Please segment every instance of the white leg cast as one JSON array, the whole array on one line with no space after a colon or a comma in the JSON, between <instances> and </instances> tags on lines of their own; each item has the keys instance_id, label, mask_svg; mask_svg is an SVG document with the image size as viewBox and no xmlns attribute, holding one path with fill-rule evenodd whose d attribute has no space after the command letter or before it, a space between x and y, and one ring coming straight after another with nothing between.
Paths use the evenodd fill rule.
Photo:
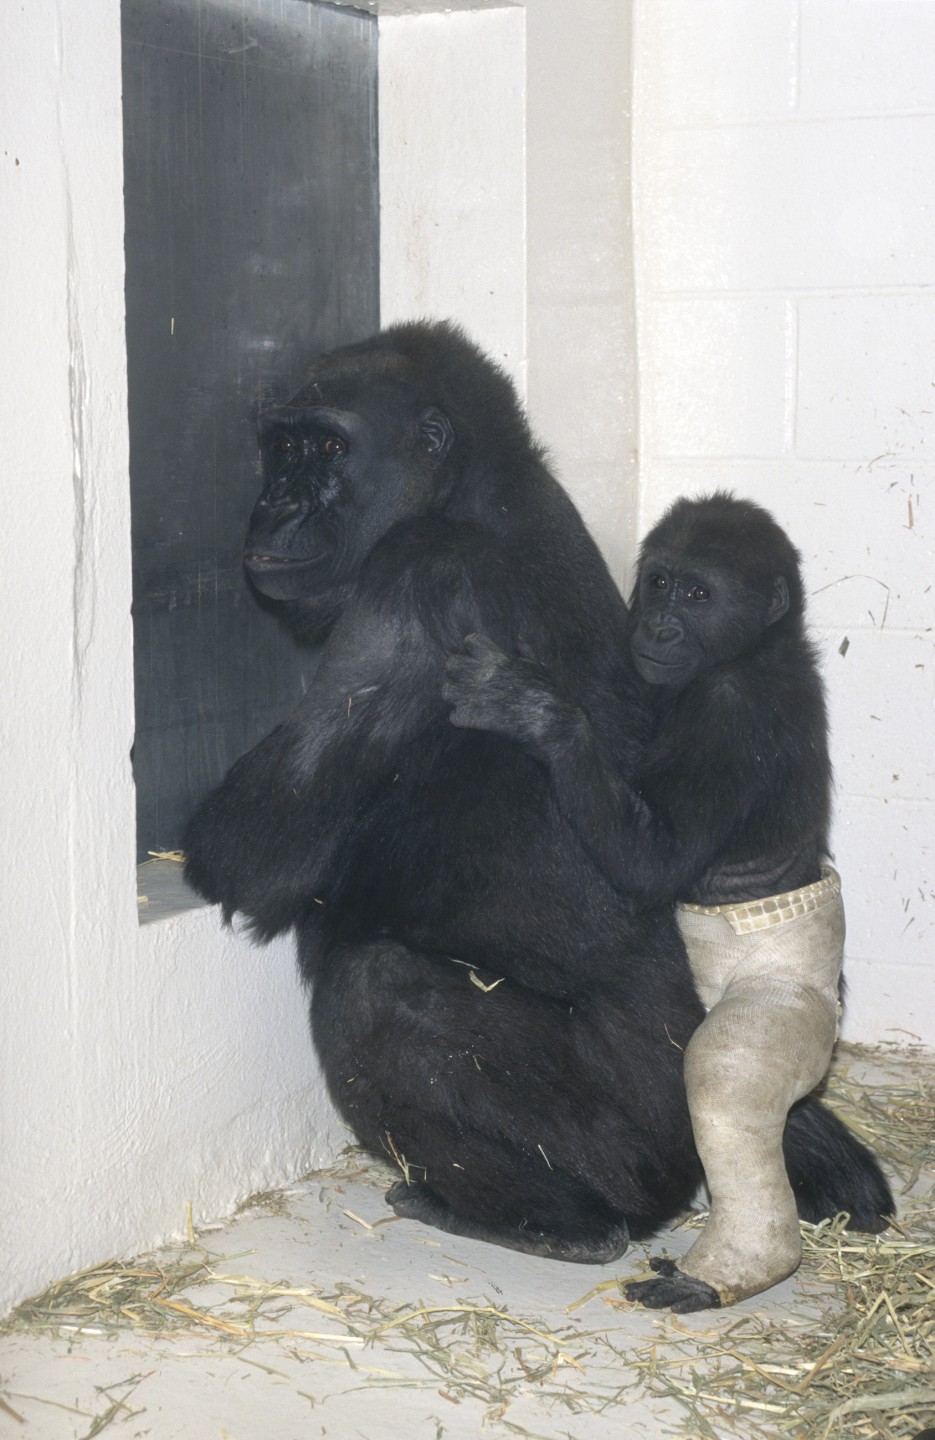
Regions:
<instances>
[{"instance_id":1,"label":"white leg cast","mask_svg":"<svg viewBox=\"0 0 935 1440\"><path fill-rule=\"evenodd\" d=\"M844 936L843 908L838 894L819 909L759 932L737 935L722 915L679 914L701 998L711 1009L686 1050L685 1077L695 1137L711 1196L711 1213L704 1232L677 1269L711 1286L725 1305L763 1291L795 1271L801 1258L801 1240L794 1196L785 1171L781 1142L789 1108L819 1083L827 1068L836 1035L839 1010L837 991Z\"/></svg>"}]
</instances>

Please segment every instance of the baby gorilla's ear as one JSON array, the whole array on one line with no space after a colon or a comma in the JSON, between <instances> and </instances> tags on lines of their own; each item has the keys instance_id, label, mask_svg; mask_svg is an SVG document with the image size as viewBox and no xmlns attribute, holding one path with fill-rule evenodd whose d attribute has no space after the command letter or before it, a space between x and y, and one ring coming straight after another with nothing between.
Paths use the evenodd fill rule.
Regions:
<instances>
[{"instance_id":1,"label":"baby gorilla's ear","mask_svg":"<svg viewBox=\"0 0 935 1440\"><path fill-rule=\"evenodd\" d=\"M788 611L790 602L788 585L784 576L780 575L775 578L768 606L766 621L767 625L774 623L783 617Z\"/></svg>"}]
</instances>

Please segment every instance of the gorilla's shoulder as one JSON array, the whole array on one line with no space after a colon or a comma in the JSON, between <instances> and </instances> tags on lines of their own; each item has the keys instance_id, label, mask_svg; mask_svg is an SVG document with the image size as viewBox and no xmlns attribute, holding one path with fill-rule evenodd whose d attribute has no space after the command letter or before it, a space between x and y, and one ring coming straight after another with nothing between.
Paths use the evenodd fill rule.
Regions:
<instances>
[{"instance_id":1,"label":"gorilla's shoulder","mask_svg":"<svg viewBox=\"0 0 935 1440\"><path fill-rule=\"evenodd\" d=\"M485 629L503 643L514 634L519 621L531 605L508 548L496 534L476 523L435 513L401 521L382 537L364 562L358 582L359 593L382 612L406 616L446 651L460 647L467 632Z\"/></svg>"},{"instance_id":2,"label":"gorilla's shoulder","mask_svg":"<svg viewBox=\"0 0 935 1440\"><path fill-rule=\"evenodd\" d=\"M470 520L455 519L442 514L428 514L400 521L384 535L369 554L361 571L360 584L376 593L400 587L431 587L437 599L437 585L441 583L457 584L474 579L492 579L502 571L506 558L501 539L487 528Z\"/></svg>"}]
</instances>

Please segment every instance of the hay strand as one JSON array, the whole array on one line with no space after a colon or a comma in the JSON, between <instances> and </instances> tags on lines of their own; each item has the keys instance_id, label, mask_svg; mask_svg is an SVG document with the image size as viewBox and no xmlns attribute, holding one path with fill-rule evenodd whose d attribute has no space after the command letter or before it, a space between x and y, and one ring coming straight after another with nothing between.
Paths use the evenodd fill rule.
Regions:
<instances>
[{"instance_id":1,"label":"hay strand","mask_svg":"<svg viewBox=\"0 0 935 1440\"><path fill-rule=\"evenodd\" d=\"M191 1333L210 1345L263 1366L263 1347L353 1372L355 1386L421 1388L453 1405L480 1402L486 1421L511 1434L535 1435L517 1422L516 1402L534 1400L565 1434L569 1415L607 1414L627 1429L627 1410L636 1398L676 1406L673 1434L722 1440L731 1435L796 1440L909 1440L935 1418L935 1057L919 1052L862 1052L844 1051L827 1086L827 1100L885 1158L900 1187L898 1226L877 1237L853 1234L843 1216L803 1229L804 1256L791 1311L766 1295L734 1308L682 1318L662 1312L650 1319L623 1297L623 1287L642 1266L640 1251L627 1258L616 1276L591 1287L555 1321L455 1292L449 1305L419 1298L399 1305L356 1284L296 1285L228 1271L229 1261L208 1252L187 1216L188 1246L133 1261L106 1260L58 1283L19 1307L0 1327L0 1333L53 1332L77 1339L130 1330L156 1337ZM351 1180L383 1188L394 1172L359 1155L308 1179L356 1225L360 1244L370 1245L384 1232L344 1205L343 1185ZM288 1212L288 1196L253 1197L274 1213ZM388 1155L404 1175L412 1168L387 1135ZM9 1391L0 1408L12 1423L21 1419ZM408 1376L392 1361L402 1353L410 1358ZM693 1214L680 1222L694 1229L704 1218ZM434 1278L459 1286L467 1281L445 1275ZM641 1317L634 1331L626 1316Z\"/></svg>"}]
</instances>

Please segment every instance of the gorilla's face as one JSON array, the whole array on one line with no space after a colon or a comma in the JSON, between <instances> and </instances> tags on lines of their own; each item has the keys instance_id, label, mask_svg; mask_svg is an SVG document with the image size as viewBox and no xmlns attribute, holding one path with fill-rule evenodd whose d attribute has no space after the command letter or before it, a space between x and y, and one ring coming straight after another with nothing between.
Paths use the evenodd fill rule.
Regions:
<instances>
[{"instance_id":1,"label":"gorilla's face","mask_svg":"<svg viewBox=\"0 0 935 1440\"><path fill-rule=\"evenodd\" d=\"M258 592L274 601L299 602L308 628L325 628L341 608L367 554L396 521L431 508L454 437L448 419L434 407L418 410L403 385L396 384L356 404L347 384L340 386L340 403L329 404L319 398L322 387L312 381L290 404L266 412L259 423L264 487L252 514L245 546L245 568Z\"/></svg>"},{"instance_id":2,"label":"gorilla's face","mask_svg":"<svg viewBox=\"0 0 935 1440\"><path fill-rule=\"evenodd\" d=\"M644 553L632 604L630 643L634 666L645 683L680 691L709 666L735 659L755 646L769 626L785 614L790 601L785 579L777 577L761 589L727 567L662 549Z\"/></svg>"},{"instance_id":3,"label":"gorilla's face","mask_svg":"<svg viewBox=\"0 0 935 1440\"><path fill-rule=\"evenodd\" d=\"M366 551L363 532L386 524L399 503L399 483L387 456L379 454L372 428L361 415L332 408L287 406L268 412L261 420L260 437L265 485L251 517L245 549L245 565L253 583L262 594L279 601L316 597L351 579Z\"/></svg>"}]
</instances>

